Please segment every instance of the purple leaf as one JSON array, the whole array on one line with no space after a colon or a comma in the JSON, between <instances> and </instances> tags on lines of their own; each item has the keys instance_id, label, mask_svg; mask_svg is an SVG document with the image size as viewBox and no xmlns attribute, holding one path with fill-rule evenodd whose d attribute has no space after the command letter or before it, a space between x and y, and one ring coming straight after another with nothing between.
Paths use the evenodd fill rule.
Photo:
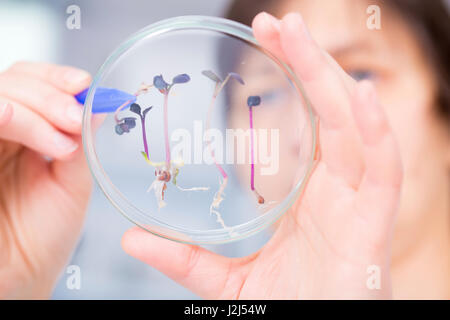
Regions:
<instances>
[{"instance_id":1,"label":"purple leaf","mask_svg":"<svg viewBox=\"0 0 450 320\"><path fill-rule=\"evenodd\" d=\"M141 114L141 108L139 104L135 103L133 103L130 107L130 111L135 113L139 115Z\"/></svg>"},{"instance_id":2,"label":"purple leaf","mask_svg":"<svg viewBox=\"0 0 450 320\"><path fill-rule=\"evenodd\" d=\"M121 129L122 127L123 132L129 133L130 131L130 129L128 125L124 123L120 124Z\"/></svg>"},{"instance_id":3,"label":"purple leaf","mask_svg":"<svg viewBox=\"0 0 450 320\"><path fill-rule=\"evenodd\" d=\"M143 114L144 119L146 115L153 107L154 106L152 106L149 107L145 109L144 108Z\"/></svg>"},{"instance_id":4,"label":"purple leaf","mask_svg":"<svg viewBox=\"0 0 450 320\"><path fill-rule=\"evenodd\" d=\"M190 79L189 75L185 74L180 74L174 77L172 83L173 81L173 84L185 83L189 81L190 81Z\"/></svg>"},{"instance_id":5,"label":"purple leaf","mask_svg":"<svg viewBox=\"0 0 450 320\"><path fill-rule=\"evenodd\" d=\"M160 90L167 90L169 84L164 80L162 75L157 75L159 76L155 76L153 80L153 83L156 88Z\"/></svg>"},{"instance_id":6,"label":"purple leaf","mask_svg":"<svg viewBox=\"0 0 450 320\"><path fill-rule=\"evenodd\" d=\"M120 124L117 124L115 127L115 131L118 135L122 135L124 132Z\"/></svg>"},{"instance_id":7,"label":"purple leaf","mask_svg":"<svg viewBox=\"0 0 450 320\"><path fill-rule=\"evenodd\" d=\"M210 70L205 70L201 72L203 73L202 74L212 80L219 83L223 81L215 74L215 73Z\"/></svg>"},{"instance_id":8,"label":"purple leaf","mask_svg":"<svg viewBox=\"0 0 450 320\"><path fill-rule=\"evenodd\" d=\"M229 75L232 78L236 80L243 85L245 84L241 76L238 74L234 72L230 72Z\"/></svg>"},{"instance_id":9,"label":"purple leaf","mask_svg":"<svg viewBox=\"0 0 450 320\"><path fill-rule=\"evenodd\" d=\"M260 105L261 101L261 100L260 96L249 96L247 100L247 105L250 107L252 107Z\"/></svg>"},{"instance_id":10,"label":"purple leaf","mask_svg":"<svg viewBox=\"0 0 450 320\"><path fill-rule=\"evenodd\" d=\"M128 117L124 119L124 124L130 129L131 129L135 128L136 124L136 118L130 117Z\"/></svg>"}]
</instances>

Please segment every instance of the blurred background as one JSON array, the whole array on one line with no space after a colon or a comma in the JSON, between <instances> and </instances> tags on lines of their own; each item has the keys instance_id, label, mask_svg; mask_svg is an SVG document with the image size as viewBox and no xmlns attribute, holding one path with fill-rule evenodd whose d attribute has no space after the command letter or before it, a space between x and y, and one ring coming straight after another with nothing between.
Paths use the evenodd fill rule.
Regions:
<instances>
[{"instance_id":1,"label":"blurred background","mask_svg":"<svg viewBox=\"0 0 450 320\"><path fill-rule=\"evenodd\" d=\"M45 61L60 64L70 65L84 69L94 75L112 51L131 34L148 25L160 20L181 15L202 15L221 16L229 4L228 0L207 1L203 0L126 1L114 0L0 0L0 38L2 42L0 53L0 70L5 69L17 60ZM88 210L83 233L68 265L79 265L81 272L81 290L69 290L65 284L70 273L63 272L53 295L53 299L189 299L197 297L157 271L125 254L120 246L121 236L132 224L118 213L96 186ZM260 234L249 239L233 244L207 247L211 250L227 256L242 256L255 251L267 241L268 234ZM70 5L78 5L81 10L81 28L71 30L66 27L66 21L70 14L65 12Z\"/></svg>"}]
</instances>

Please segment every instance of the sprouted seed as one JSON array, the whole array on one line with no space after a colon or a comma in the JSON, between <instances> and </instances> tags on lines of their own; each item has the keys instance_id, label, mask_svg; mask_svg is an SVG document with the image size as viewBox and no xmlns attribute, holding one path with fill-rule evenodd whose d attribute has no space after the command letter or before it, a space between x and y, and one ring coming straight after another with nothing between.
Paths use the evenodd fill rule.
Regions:
<instances>
[{"instance_id":1,"label":"sprouted seed","mask_svg":"<svg viewBox=\"0 0 450 320\"><path fill-rule=\"evenodd\" d=\"M208 141L207 146L216 167L222 176L222 180L219 181L219 189L215 194L210 207L210 214L216 214L217 222L221 224L223 228L227 228L218 210L220 203L224 200L225 190L228 180L228 175L222 167L216 160L214 151L211 148L211 141ZM230 79L234 79L243 85L245 84L243 80L239 74L232 72L228 73L225 79L223 80L212 71L210 70L206 70L201 73L210 79L215 82L215 87L213 95L208 110L206 126L206 132L210 129L211 125L212 113L217 97L226 84Z\"/></svg>"},{"instance_id":2,"label":"sprouted seed","mask_svg":"<svg viewBox=\"0 0 450 320\"><path fill-rule=\"evenodd\" d=\"M156 178L150 189L153 189L157 195L159 206L160 208L165 205L164 198L164 192L167 187L167 182L171 181L176 187L182 191L205 191L210 189L205 187L182 188L177 183L177 179L180 169L180 167L184 165L182 161L171 161L171 156L169 139L168 120L168 99L171 88L176 84L182 84L190 81L189 75L185 74L179 74L172 79L172 83L170 84L165 81L162 75L155 76L153 80L153 84L164 96L164 102L163 106L164 110L164 129L165 151L166 158L164 165L155 167L157 168L155 172ZM150 161L149 156L146 160Z\"/></svg>"},{"instance_id":3,"label":"sprouted seed","mask_svg":"<svg viewBox=\"0 0 450 320\"><path fill-rule=\"evenodd\" d=\"M186 83L190 81L189 75L185 74L179 74L173 78L170 84L165 81L162 75L157 75L153 78L153 82L150 86L143 83L135 94L136 97L147 92L154 86L164 96L163 107L164 136L165 148L165 160L158 162L152 161L149 152L147 137L146 122L146 116L153 107L153 105L142 110L140 105L131 101L127 101L117 108L114 114L115 124L115 132L119 135L130 132L136 125L137 118L133 117L129 117L119 118L119 113L130 105L130 111L138 116L141 121L142 137L144 149L141 153L147 163L155 168L155 179L146 192L153 190L160 209L166 205L165 199L165 192L167 189L167 183L171 181L180 191L205 191L210 189L207 187L200 187L184 188L179 186L177 179L181 169L184 165L182 159L171 159L171 152L169 140L168 118L169 98L169 94L172 87L176 84ZM216 161L215 154L211 147L211 141L208 141L207 146L215 165L221 176L219 180L219 187L213 198L209 208L210 214L214 214L218 223L225 229L232 230L225 223L218 209L225 196L225 191L228 181L228 175L221 165ZM239 83L243 85L245 84L242 78L239 74L232 72L228 73L224 81L211 70L206 70L201 73L216 83L213 94L208 110L206 124L206 130L210 130L214 106L216 102L217 97L230 79L234 79ZM258 193L255 187L254 166L254 138L253 115L253 107L259 106L261 102L260 96L249 96L247 100L247 105L249 109L251 156L251 167L250 188L256 197L259 204L264 205L266 200Z\"/></svg>"},{"instance_id":4,"label":"sprouted seed","mask_svg":"<svg viewBox=\"0 0 450 320\"><path fill-rule=\"evenodd\" d=\"M164 132L166 159L164 162L153 162L150 157L147 139L145 122L146 116L153 106L148 107L142 111L140 105L136 103L132 103L130 107L130 111L138 115L141 121L142 134L143 140L144 151L141 152L146 162L155 168L155 179L147 191L154 190L158 203L159 208L165 207L166 203L164 200L167 183L172 180L173 184L179 189L183 191L205 191L210 189L206 187L201 187L185 188L178 186L177 179L181 167L185 164L180 160L172 161L170 155L170 149L168 129L168 95L173 85L189 82L191 78L186 74L181 74L174 77L171 84L167 83L161 75L154 76L153 85L148 85L142 84L135 96L148 92L151 87L157 88L164 96ZM116 121L115 132L120 135L127 133L136 126L136 118L131 117L119 118L118 115L132 101L127 101L117 109L114 116Z\"/></svg>"},{"instance_id":5,"label":"sprouted seed","mask_svg":"<svg viewBox=\"0 0 450 320\"><path fill-rule=\"evenodd\" d=\"M249 109L249 113L250 135L250 141L251 163L251 170L250 183L250 187L256 198L259 204L263 205L265 201L264 199L257 191L255 187L254 178L254 138L253 115L253 107L256 107L260 105L261 101L261 100L260 96L249 96L247 100L247 105Z\"/></svg>"}]
</instances>

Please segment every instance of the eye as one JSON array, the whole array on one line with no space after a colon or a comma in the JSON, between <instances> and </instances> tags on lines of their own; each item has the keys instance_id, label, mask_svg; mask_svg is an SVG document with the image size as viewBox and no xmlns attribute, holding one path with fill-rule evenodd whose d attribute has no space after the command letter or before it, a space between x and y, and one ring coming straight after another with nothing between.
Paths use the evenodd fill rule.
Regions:
<instances>
[{"instance_id":1,"label":"eye","mask_svg":"<svg viewBox=\"0 0 450 320\"><path fill-rule=\"evenodd\" d=\"M367 70L354 70L348 72L351 77L355 80L358 81L367 80L371 80L375 78L375 73L371 71Z\"/></svg>"}]
</instances>

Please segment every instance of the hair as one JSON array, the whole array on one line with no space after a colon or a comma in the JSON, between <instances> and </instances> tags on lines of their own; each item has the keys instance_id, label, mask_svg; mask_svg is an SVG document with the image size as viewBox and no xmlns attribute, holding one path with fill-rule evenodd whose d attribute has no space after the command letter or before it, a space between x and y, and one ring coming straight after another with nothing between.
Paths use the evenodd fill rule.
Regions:
<instances>
[{"instance_id":1,"label":"hair","mask_svg":"<svg viewBox=\"0 0 450 320\"><path fill-rule=\"evenodd\" d=\"M447 0L434 0L430 1L418 0L381 0L380 3L393 10L407 22L414 31L425 56L430 63L435 75L438 88L436 103L450 124L450 18L449 9ZM253 19L256 14L263 11L271 13L276 13L276 8L282 0L234 0L226 13L227 18L250 26Z\"/></svg>"}]
</instances>

